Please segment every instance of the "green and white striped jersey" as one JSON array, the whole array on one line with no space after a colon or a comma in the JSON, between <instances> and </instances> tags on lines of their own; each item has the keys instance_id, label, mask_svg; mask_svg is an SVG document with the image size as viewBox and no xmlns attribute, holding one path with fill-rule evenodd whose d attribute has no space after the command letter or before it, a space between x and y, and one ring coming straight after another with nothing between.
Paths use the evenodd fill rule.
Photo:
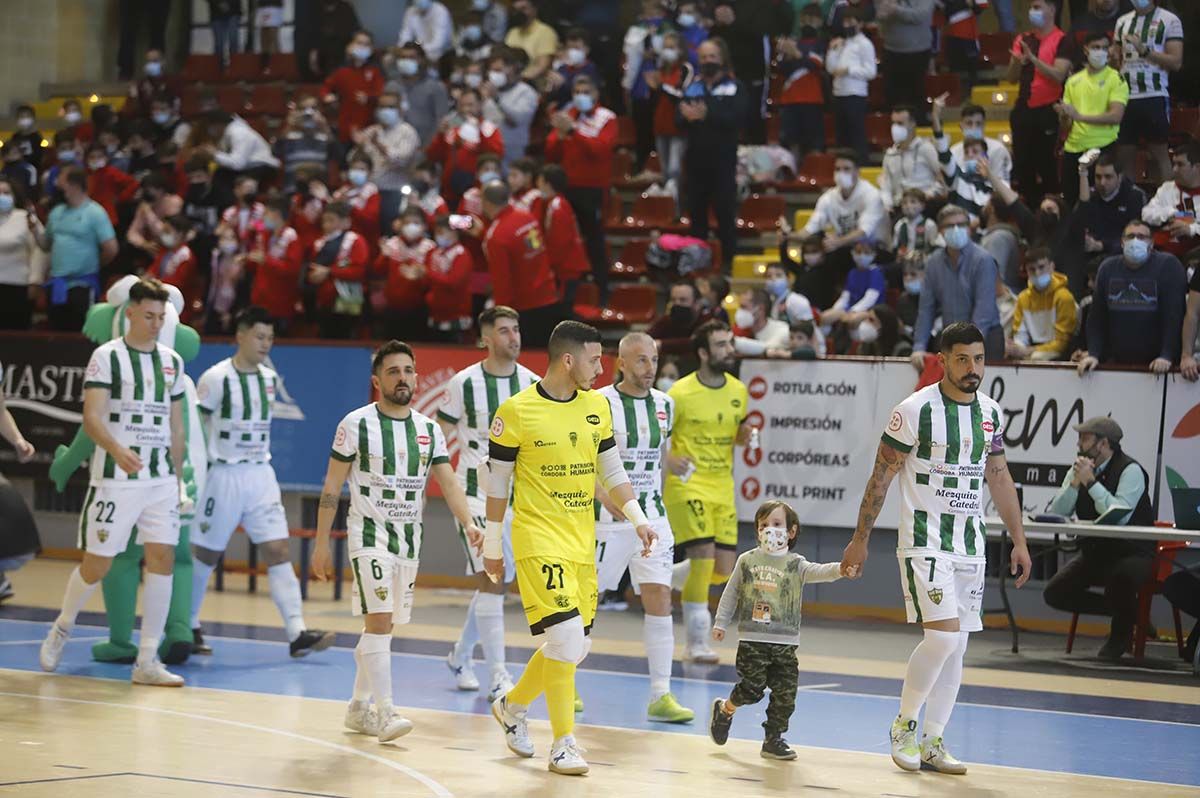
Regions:
<instances>
[{"instance_id":1,"label":"green and white striped jersey","mask_svg":"<svg viewBox=\"0 0 1200 798\"><path fill-rule=\"evenodd\" d=\"M1003 453L1002 414L999 405L989 397L977 392L971 404L960 404L944 396L938 383L916 391L893 410L882 441L907 455L900 473L902 510L898 533L898 552L909 557L933 551L957 558L980 561L985 558L985 533L982 494L986 459L990 455Z\"/></svg>"},{"instance_id":2,"label":"green and white striped jersey","mask_svg":"<svg viewBox=\"0 0 1200 798\"><path fill-rule=\"evenodd\" d=\"M208 455L211 463L265 463L270 461L270 427L272 419L271 407L276 395L278 376L272 369L260 364L254 372L241 372L234 365L231 357L216 364L202 374L197 390L200 410L206 415L208 422Z\"/></svg>"},{"instance_id":3,"label":"green and white striped jersey","mask_svg":"<svg viewBox=\"0 0 1200 798\"><path fill-rule=\"evenodd\" d=\"M110 393L105 422L115 440L139 454L143 468L134 474L126 474L103 448L97 446L90 462L90 485L105 485L135 483L142 484L176 480L169 453L171 402L184 399L185 391L183 360L171 348L156 342L151 350L143 351L130 348L122 337L99 345L93 352L86 371L84 388L104 388Z\"/></svg>"},{"instance_id":4,"label":"green and white striped jersey","mask_svg":"<svg viewBox=\"0 0 1200 798\"><path fill-rule=\"evenodd\" d=\"M489 428L496 411L504 401L540 380L538 375L518 363L511 375L500 377L488 373L480 362L466 368L454 375L445 387L437 419L455 425L457 431L459 451L456 473L468 498L486 499L486 485L481 479L486 479Z\"/></svg>"},{"instance_id":5,"label":"green and white striped jersey","mask_svg":"<svg viewBox=\"0 0 1200 798\"><path fill-rule=\"evenodd\" d=\"M338 425L330 457L352 463L349 479L350 503L347 527L349 552L353 555L361 551L389 552L404 560L419 561L422 537L422 517L427 479L433 465L450 462L443 434L436 422L414 410L404 420L384 415L376 403L350 412Z\"/></svg>"},{"instance_id":6,"label":"green and white striped jersey","mask_svg":"<svg viewBox=\"0 0 1200 798\"><path fill-rule=\"evenodd\" d=\"M1124 42L1125 35L1132 35L1146 44L1149 52L1164 53L1167 41L1176 40L1182 41L1184 36L1183 28L1179 16L1157 5L1150 14L1139 16L1132 11L1120 16L1115 27L1115 41L1122 43L1124 58L1120 72L1130 87L1130 100L1152 97L1168 97L1168 73L1165 69L1142 58L1134 46Z\"/></svg>"},{"instance_id":7,"label":"green and white striped jersey","mask_svg":"<svg viewBox=\"0 0 1200 798\"><path fill-rule=\"evenodd\" d=\"M621 393L614 384L602 388L597 391L608 400L612 415L614 436L636 497L648 519L654 520L666 516L662 498L664 473L663 446L671 435L675 414L674 400L664 392L651 388L649 396L637 398ZM615 523L614 517L599 502L595 501L596 523Z\"/></svg>"}]
</instances>

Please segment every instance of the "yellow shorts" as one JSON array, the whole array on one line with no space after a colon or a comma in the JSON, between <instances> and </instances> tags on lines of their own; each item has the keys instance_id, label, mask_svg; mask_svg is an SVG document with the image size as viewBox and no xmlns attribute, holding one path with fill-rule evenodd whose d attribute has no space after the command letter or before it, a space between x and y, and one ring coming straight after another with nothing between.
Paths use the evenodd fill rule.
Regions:
<instances>
[{"instance_id":1,"label":"yellow shorts","mask_svg":"<svg viewBox=\"0 0 1200 798\"><path fill-rule=\"evenodd\" d=\"M701 499L689 499L685 501L665 504L668 520L675 538L676 549L685 549L690 545L715 541L717 548L736 551L738 534L736 506L720 503L707 502Z\"/></svg>"},{"instance_id":2,"label":"yellow shorts","mask_svg":"<svg viewBox=\"0 0 1200 798\"><path fill-rule=\"evenodd\" d=\"M585 630L590 629L595 616L598 598L597 572L594 562L579 563L548 557L531 557L516 560L516 577L524 609L531 632L535 635L543 633L548 627L576 616L581 617Z\"/></svg>"}]
</instances>

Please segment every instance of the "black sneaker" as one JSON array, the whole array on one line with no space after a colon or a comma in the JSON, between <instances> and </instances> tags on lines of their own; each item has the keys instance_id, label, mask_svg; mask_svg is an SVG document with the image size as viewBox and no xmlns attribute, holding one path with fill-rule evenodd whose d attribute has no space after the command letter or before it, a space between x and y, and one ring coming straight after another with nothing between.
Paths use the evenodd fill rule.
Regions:
<instances>
[{"instance_id":1,"label":"black sneaker","mask_svg":"<svg viewBox=\"0 0 1200 798\"><path fill-rule=\"evenodd\" d=\"M310 653L322 651L330 647L336 638L336 633L332 631L310 630L305 630L294 640L290 644L290 655L294 658L304 657Z\"/></svg>"},{"instance_id":2,"label":"black sneaker","mask_svg":"<svg viewBox=\"0 0 1200 798\"><path fill-rule=\"evenodd\" d=\"M171 643L161 658L164 665L180 665L185 663L193 652L194 648L194 643L190 644L185 640Z\"/></svg>"},{"instance_id":3,"label":"black sneaker","mask_svg":"<svg viewBox=\"0 0 1200 798\"><path fill-rule=\"evenodd\" d=\"M1129 648L1129 641L1125 639L1114 639L1110 636L1097 653L1097 658L1103 661L1115 663L1121 660Z\"/></svg>"},{"instance_id":4,"label":"black sneaker","mask_svg":"<svg viewBox=\"0 0 1200 798\"><path fill-rule=\"evenodd\" d=\"M193 628L193 643L191 653L194 655L213 655L213 649L209 645L205 643L202 633L201 628Z\"/></svg>"},{"instance_id":5,"label":"black sneaker","mask_svg":"<svg viewBox=\"0 0 1200 798\"><path fill-rule=\"evenodd\" d=\"M710 736L714 743L720 745L724 745L728 738L733 716L724 712L723 709L724 700L719 698L714 701L710 721Z\"/></svg>"},{"instance_id":6,"label":"black sneaker","mask_svg":"<svg viewBox=\"0 0 1200 798\"><path fill-rule=\"evenodd\" d=\"M770 736L765 739L761 749L761 756L765 758L779 760L793 760L797 758L797 754L788 744L782 736Z\"/></svg>"}]
</instances>

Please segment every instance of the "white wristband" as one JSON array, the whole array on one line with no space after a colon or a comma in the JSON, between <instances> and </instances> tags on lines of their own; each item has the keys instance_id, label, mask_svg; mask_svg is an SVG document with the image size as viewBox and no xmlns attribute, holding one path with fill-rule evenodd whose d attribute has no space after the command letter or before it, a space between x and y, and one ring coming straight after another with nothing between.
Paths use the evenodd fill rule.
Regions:
<instances>
[{"instance_id":1,"label":"white wristband","mask_svg":"<svg viewBox=\"0 0 1200 798\"><path fill-rule=\"evenodd\" d=\"M483 549L483 557L487 559L498 560L503 558L503 548L502 544L503 534L503 522L488 520L485 525Z\"/></svg>"},{"instance_id":2,"label":"white wristband","mask_svg":"<svg viewBox=\"0 0 1200 798\"><path fill-rule=\"evenodd\" d=\"M622 512L629 521L635 526L648 525L649 521L643 511L636 499L631 499L622 506Z\"/></svg>"}]
</instances>

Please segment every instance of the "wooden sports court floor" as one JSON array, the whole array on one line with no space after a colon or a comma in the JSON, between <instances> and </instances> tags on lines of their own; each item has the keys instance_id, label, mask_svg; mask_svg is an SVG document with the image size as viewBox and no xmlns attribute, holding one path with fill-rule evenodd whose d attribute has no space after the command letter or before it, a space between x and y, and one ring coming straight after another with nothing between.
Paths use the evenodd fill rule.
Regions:
<instances>
[{"instance_id":1,"label":"wooden sports court floor","mask_svg":"<svg viewBox=\"0 0 1200 798\"><path fill-rule=\"evenodd\" d=\"M763 706L740 710L728 745L720 749L707 739L707 706L730 689L733 646L723 646L721 667L676 669L675 690L682 702L697 709L697 722L686 726L653 725L644 719L646 681L637 616L600 618L595 648L582 669L578 685L586 706L576 731L593 769L585 778L552 777L544 768L550 733L540 706L531 725L539 755L527 761L509 755L481 694L457 692L442 661L457 631L465 595L420 590L414 624L398 631L393 662L396 697L416 731L388 746L342 730L341 721L353 676L352 652L357 630L345 604L317 598L306 603L308 625L342 631L334 648L300 661L288 658L269 597L234 591L211 595L203 613L216 653L178 668L190 685L180 690L132 687L125 667L91 662L89 646L104 635L98 599L87 607L57 674L41 674L36 656L70 565L39 561L13 576L18 596L0 609L0 795L57 796L584 796L980 796L1200 796L1200 682L1183 678L1040 668L1034 659L1014 658L1014 669L978 666L990 643L974 641L959 705L947 730L947 740L972 769L966 777L901 773L887 758L887 728L896 711L904 654L916 640L900 628L846 626L836 647L829 632L814 632L801 649L801 689L788 737L801 753L794 763L769 762L758 757ZM511 670L528 657L530 642L513 608L508 617Z\"/></svg>"}]
</instances>

